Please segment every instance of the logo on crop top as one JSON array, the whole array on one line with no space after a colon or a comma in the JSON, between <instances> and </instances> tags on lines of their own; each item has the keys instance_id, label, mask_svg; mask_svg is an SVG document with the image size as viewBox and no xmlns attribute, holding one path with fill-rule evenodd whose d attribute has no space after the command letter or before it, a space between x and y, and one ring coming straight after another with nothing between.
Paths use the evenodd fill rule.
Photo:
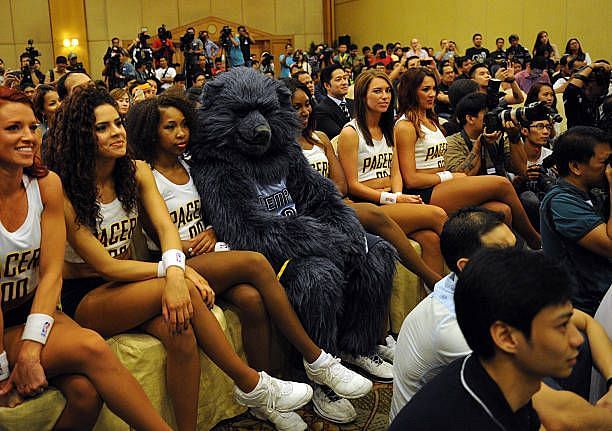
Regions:
<instances>
[{"instance_id":1,"label":"logo on crop top","mask_svg":"<svg viewBox=\"0 0 612 431\"><path fill-rule=\"evenodd\" d=\"M114 257L127 253L130 243L137 221L137 217L131 217L112 223L111 225L101 228L98 233L98 238L101 243L113 258ZM115 246L119 243L119 247Z\"/></svg>"},{"instance_id":2,"label":"logo on crop top","mask_svg":"<svg viewBox=\"0 0 612 431\"><path fill-rule=\"evenodd\" d=\"M448 143L444 142L439 143L439 144L428 147L427 150L425 158L425 162L429 160L440 158L444 156L447 150L447 144Z\"/></svg>"},{"instance_id":3,"label":"logo on crop top","mask_svg":"<svg viewBox=\"0 0 612 431\"><path fill-rule=\"evenodd\" d=\"M381 178L389 176L390 171L392 164L393 152L387 152L385 153L380 153L373 156L364 158L363 162L362 173L376 171L376 177Z\"/></svg>"},{"instance_id":4,"label":"logo on crop top","mask_svg":"<svg viewBox=\"0 0 612 431\"><path fill-rule=\"evenodd\" d=\"M1 302L7 303L26 296L30 290L36 287L37 282L30 279L38 269L40 261L40 248L35 249L23 250L7 254L4 260L0 263L1 277L2 281L0 282Z\"/></svg>"}]
</instances>

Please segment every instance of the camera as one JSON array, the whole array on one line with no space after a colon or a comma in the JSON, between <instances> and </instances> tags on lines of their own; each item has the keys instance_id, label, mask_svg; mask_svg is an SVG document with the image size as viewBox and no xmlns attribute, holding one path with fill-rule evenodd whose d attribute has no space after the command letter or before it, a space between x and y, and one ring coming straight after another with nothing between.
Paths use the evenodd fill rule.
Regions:
<instances>
[{"instance_id":1,"label":"camera","mask_svg":"<svg viewBox=\"0 0 612 431\"><path fill-rule=\"evenodd\" d=\"M166 28L165 24L163 24L158 28L157 33L159 38L162 42L163 43L168 39L172 39L172 35L170 31L166 29Z\"/></svg>"},{"instance_id":2,"label":"camera","mask_svg":"<svg viewBox=\"0 0 612 431\"><path fill-rule=\"evenodd\" d=\"M539 101L523 107L505 109L497 107L487 112L484 117L484 122L485 130L489 133L504 130L503 122L511 121L517 124L534 121L548 117L551 121L558 122L562 118L557 114L552 114L549 108L543 102Z\"/></svg>"},{"instance_id":3,"label":"camera","mask_svg":"<svg viewBox=\"0 0 612 431\"><path fill-rule=\"evenodd\" d=\"M41 54L38 50L34 48L33 43L34 43L33 39L29 39L28 41L28 45L25 49L25 53L28 53L29 63L30 66L34 66L36 58L40 56L41 56Z\"/></svg>"},{"instance_id":4,"label":"camera","mask_svg":"<svg viewBox=\"0 0 612 431\"><path fill-rule=\"evenodd\" d=\"M230 35L232 31L230 26L225 26L221 29L220 34L220 45L224 48L228 49L230 48L232 44L230 39Z\"/></svg>"},{"instance_id":5,"label":"camera","mask_svg":"<svg viewBox=\"0 0 612 431\"><path fill-rule=\"evenodd\" d=\"M261 58L261 64L265 66L266 65L268 65L273 61L274 57L273 55L266 51L267 52L263 52Z\"/></svg>"}]
</instances>

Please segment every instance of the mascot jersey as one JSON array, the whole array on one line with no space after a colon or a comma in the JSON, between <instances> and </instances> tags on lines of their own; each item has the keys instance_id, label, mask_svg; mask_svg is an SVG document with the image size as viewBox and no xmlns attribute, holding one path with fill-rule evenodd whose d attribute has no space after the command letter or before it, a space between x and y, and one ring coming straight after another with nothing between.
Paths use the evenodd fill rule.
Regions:
<instances>
[{"instance_id":1,"label":"mascot jersey","mask_svg":"<svg viewBox=\"0 0 612 431\"><path fill-rule=\"evenodd\" d=\"M191 176L189 167L184 160L178 159L189 175L189 181L185 184L181 185L173 183L158 171L152 168L152 172L158 189L165 202L173 222L179 231L180 239L184 241L191 240L205 230L202 216L200 196L194 184ZM145 232L147 243L149 250L159 250L159 248L150 238Z\"/></svg>"},{"instance_id":2,"label":"mascot jersey","mask_svg":"<svg viewBox=\"0 0 612 431\"><path fill-rule=\"evenodd\" d=\"M24 223L15 231L10 232L0 223L0 268L2 272L0 276L1 297L1 305L3 310L9 310L22 304L32 297L38 285L39 277L40 246L41 240L41 216L44 209L37 180L24 175L22 180L26 191L28 210Z\"/></svg>"},{"instance_id":3,"label":"mascot jersey","mask_svg":"<svg viewBox=\"0 0 612 431\"><path fill-rule=\"evenodd\" d=\"M280 183L276 184L260 185L256 183L256 188L258 196L258 200L261 207L267 211L275 213L280 216L293 216L297 215L295 204L287 188L285 179L282 179Z\"/></svg>"}]
</instances>

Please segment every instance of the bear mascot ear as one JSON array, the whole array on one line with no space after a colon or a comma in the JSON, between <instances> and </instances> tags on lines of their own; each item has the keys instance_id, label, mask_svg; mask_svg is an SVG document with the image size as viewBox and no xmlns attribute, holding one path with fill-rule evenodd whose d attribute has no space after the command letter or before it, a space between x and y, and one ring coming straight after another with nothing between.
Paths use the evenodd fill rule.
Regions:
<instances>
[{"instance_id":1,"label":"bear mascot ear","mask_svg":"<svg viewBox=\"0 0 612 431\"><path fill-rule=\"evenodd\" d=\"M209 109L215 102L216 97L222 92L225 85L225 79L217 79L210 81L208 81L202 90L201 99L202 105L202 109Z\"/></svg>"}]
</instances>

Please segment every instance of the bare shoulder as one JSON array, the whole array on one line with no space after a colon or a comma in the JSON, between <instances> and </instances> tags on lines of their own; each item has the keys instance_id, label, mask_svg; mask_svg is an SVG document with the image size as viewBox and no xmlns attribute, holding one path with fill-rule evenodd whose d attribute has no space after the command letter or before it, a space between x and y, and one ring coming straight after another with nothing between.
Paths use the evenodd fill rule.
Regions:
<instances>
[{"instance_id":1,"label":"bare shoulder","mask_svg":"<svg viewBox=\"0 0 612 431\"><path fill-rule=\"evenodd\" d=\"M55 172L49 171L47 175L41 178L37 179L41 196L43 203L47 202L51 199L63 199L63 190L62 183L60 178Z\"/></svg>"}]
</instances>

